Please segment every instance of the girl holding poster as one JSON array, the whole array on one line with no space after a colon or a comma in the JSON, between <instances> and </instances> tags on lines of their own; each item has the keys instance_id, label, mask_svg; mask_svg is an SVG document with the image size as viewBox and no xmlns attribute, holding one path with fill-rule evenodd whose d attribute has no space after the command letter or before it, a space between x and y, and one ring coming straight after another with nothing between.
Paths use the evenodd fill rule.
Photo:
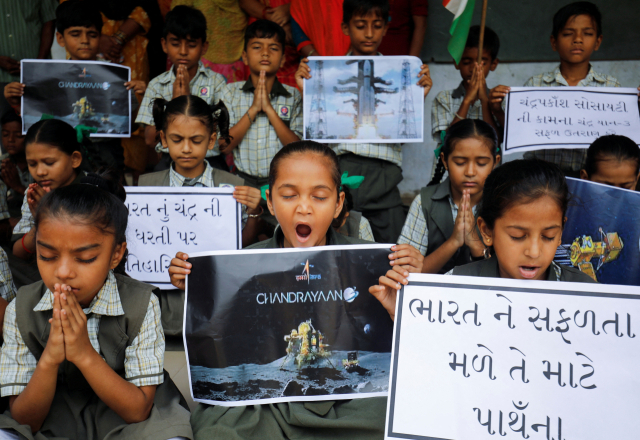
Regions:
<instances>
[{"instance_id":1,"label":"girl holding poster","mask_svg":"<svg viewBox=\"0 0 640 440\"><path fill-rule=\"evenodd\" d=\"M557 249L561 242L569 199L569 191L564 175L558 166L548 162L537 160L515 160L496 168L485 181L483 199L479 208L478 227L487 250L483 260L454 268L446 275L459 275L534 280L585 282L595 282L592 278L572 267L559 265L553 261ZM396 291L408 282L396 271L388 271L387 276L380 278L380 285L371 287L370 291L383 305L393 318L395 314Z\"/></svg>"},{"instance_id":2,"label":"girl holding poster","mask_svg":"<svg viewBox=\"0 0 640 440\"><path fill-rule=\"evenodd\" d=\"M271 239L253 245L248 249L269 248L307 248L316 246L335 245L366 244L370 242L338 234L331 226L333 220L339 216L344 202L344 194L341 190L341 176L337 155L325 145L310 141L301 141L289 144L276 154L270 165L267 201L270 212L276 217L280 226ZM350 400L311 402L297 402L235 407L211 406L199 404L192 414L191 420L195 437L210 438L277 439L300 438L327 439L331 438L366 439L379 438L383 436L386 409L386 398L376 397ZM389 255L390 263L401 275L408 276L408 272L421 272L423 256L414 248L407 244L393 246ZM179 289L184 289L186 275L190 273L191 264L187 262L188 255L179 252L172 261L169 271L172 283Z\"/></svg>"}]
</instances>

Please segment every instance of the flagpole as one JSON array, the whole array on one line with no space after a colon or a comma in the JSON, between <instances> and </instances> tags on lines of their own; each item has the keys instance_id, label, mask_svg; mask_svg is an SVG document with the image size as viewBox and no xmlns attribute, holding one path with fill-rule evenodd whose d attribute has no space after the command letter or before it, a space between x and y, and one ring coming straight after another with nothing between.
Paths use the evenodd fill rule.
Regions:
<instances>
[{"instance_id":1,"label":"flagpole","mask_svg":"<svg viewBox=\"0 0 640 440\"><path fill-rule=\"evenodd\" d=\"M485 25L486 21L487 7L488 0L483 0L482 14L481 17L480 31L478 49L478 57L477 61L480 65L482 62L483 49L484 39Z\"/></svg>"}]
</instances>

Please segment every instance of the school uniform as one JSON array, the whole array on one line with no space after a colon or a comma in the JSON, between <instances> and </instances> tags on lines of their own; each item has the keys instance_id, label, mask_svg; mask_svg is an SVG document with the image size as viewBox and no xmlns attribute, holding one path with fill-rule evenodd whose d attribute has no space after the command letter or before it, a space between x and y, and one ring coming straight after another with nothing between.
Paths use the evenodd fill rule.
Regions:
<instances>
[{"instance_id":1,"label":"school uniform","mask_svg":"<svg viewBox=\"0 0 640 440\"><path fill-rule=\"evenodd\" d=\"M237 174L244 179L247 185L259 189L268 183L269 170L271 161L275 155L283 146L268 118L264 112L259 112L240 143L233 151L235 165L237 169ZM270 103L284 124L297 136L302 139L303 116L302 109L302 99L298 90L290 86L281 84L276 77L269 95ZM253 103L255 87L250 77L247 81L227 84L223 92L222 99L228 109L230 127L235 126L245 115ZM275 217L270 214L265 199L260 202L264 210L262 218L273 226L277 225Z\"/></svg>"},{"instance_id":2,"label":"school uniform","mask_svg":"<svg viewBox=\"0 0 640 440\"><path fill-rule=\"evenodd\" d=\"M230 173L212 167L208 162L204 160L205 170L202 175L191 179L185 177L176 172L173 165L168 169L162 171L140 175L138 186L193 187L215 187L232 188L236 186L245 186L243 179ZM180 351L184 350L182 335L184 304L184 290L170 289L168 290L159 290L157 294L159 298L162 312L162 324L167 340L167 350L174 351ZM243 208L242 225L246 224L247 218L246 210Z\"/></svg>"},{"instance_id":3,"label":"school uniform","mask_svg":"<svg viewBox=\"0 0 640 440\"><path fill-rule=\"evenodd\" d=\"M358 211L349 211L349 215L343 225L338 230L339 233L349 237L365 240L371 242L375 242L370 224L366 218Z\"/></svg>"},{"instance_id":4,"label":"school uniform","mask_svg":"<svg viewBox=\"0 0 640 440\"><path fill-rule=\"evenodd\" d=\"M524 157L527 159L535 158L554 163L560 167L567 176L579 178L579 172L583 167L586 160L587 149L547 149L524 153ZM553 71L534 76L527 80L523 87L550 87L569 86L566 80L562 75L560 69L560 65ZM597 72L591 66L587 76L578 83L576 87L621 87L620 83L615 77Z\"/></svg>"},{"instance_id":5,"label":"school uniform","mask_svg":"<svg viewBox=\"0 0 640 440\"><path fill-rule=\"evenodd\" d=\"M346 439L355 440L383 439L384 429L387 400L385 396L361 399L313 402L294 402L234 407L212 406L199 404L192 413L191 421L196 439L205 439L282 440L288 439L305 440ZM370 242L342 235L330 227L327 233L327 245L371 244ZM258 249L281 248L284 240L282 230L278 227L271 239L251 245L246 249Z\"/></svg>"},{"instance_id":6,"label":"school uniform","mask_svg":"<svg viewBox=\"0 0 640 440\"><path fill-rule=\"evenodd\" d=\"M491 258L456 267L447 273L447 275L457 275L500 278L498 262L497 257L493 256ZM586 274L573 267L562 265L552 262L548 272L547 281L583 282L588 283L596 283L596 281Z\"/></svg>"},{"instance_id":7,"label":"school uniform","mask_svg":"<svg viewBox=\"0 0 640 440\"><path fill-rule=\"evenodd\" d=\"M173 67L170 70L159 75L150 81L143 98L135 122L137 124L143 124L151 126L155 126L152 113L153 101L157 98L162 98L170 102L173 98L173 87L176 77ZM189 88L191 94L195 96L199 97L209 104L215 104L221 99L223 87L224 89L226 81L224 77L208 68L199 60L196 75L190 79ZM163 147L161 143L158 143L155 148L156 151L163 154L163 159L167 164L165 168L171 163L168 153L168 148ZM206 157L210 159L216 158L221 162L219 149L216 141L215 147L211 150L207 150Z\"/></svg>"},{"instance_id":8,"label":"school uniform","mask_svg":"<svg viewBox=\"0 0 640 440\"><path fill-rule=\"evenodd\" d=\"M87 328L91 344L113 370L126 380L137 386L157 385L154 403L149 418L143 422L128 424L102 401L98 397L75 365L65 360L60 366L55 394L48 414L38 432L32 435L30 426L17 424L8 411L0 416L0 429L19 433L22 439L44 440L49 438L93 440L112 439L151 439L164 440L178 436L193 438L189 422L189 412L184 406L184 401L169 376L163 370L164 338L160 321L159 303L151 286L110 271L105 283L91 303L84 311L87 316ZM51 326L47 320L52 316L53 294L41 281L20 289L15 301L11 302L5 314L4 331L4 342L0 359L0 386L2 396L18 395L24 391L46 346Z\"/></svg>"},{"instance_id":9,"label":"school uniform","mask_svg":"<svg viewBox=\"0 0 640 440\"><path fill-rule=\"evenodd\" d=\"M397 240L398 244L409 244L416 248L422 255L427 256L431 254L449 239L453 233L454 226L459 210L451 195L450 181L447 177L443 182L436 185L428 186L422 188L419 195L413 201L400 236ZM458 249L454 255L441 269L438 273L444 274L454 267L473 262L469 247L464 245ZM471 209L475 216L476 206Z\"/></svg>"},{"instance_id":10,"label":"school uniform","mask_svg":"<svg viewBox=\"0 0 640 440\"><path fill-rule=\"evenodd\" d=\"M398 236L405 220L405 215L399 190L397 185L403 180L402 171L402 151L400 143L337 143L330 146L338 156L341 171L354 175L364 176L365 179L358 189L350 189L353 200L354 210L361 212L369 220L376 242L381 243L394 243ZM345 56L352 56L351 49ZM383 56L378 51L377 56Z\"/></svg>"}]
</instances>

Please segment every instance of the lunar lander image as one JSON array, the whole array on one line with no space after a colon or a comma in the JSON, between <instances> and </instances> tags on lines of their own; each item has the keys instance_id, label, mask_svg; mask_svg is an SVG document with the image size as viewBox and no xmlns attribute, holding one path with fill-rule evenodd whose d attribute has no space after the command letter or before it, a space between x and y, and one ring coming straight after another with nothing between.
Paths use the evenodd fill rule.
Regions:
<instances>
[{"instance_id":1,"label":"lunar lander image","mask_svg":"<svg viewBox=\"0 0 640 440\"><path fill-rule=\"evenodd\" d=\"M88 119L96 115L93 107L86 96L81 98L72 105L73 116L81 121Z\"/></svg>"},{"instance_id":2,"label":"lunar lander image","mask_svg":"<svg viewBox=\"0 0 640 440\"><path fill-rule=\"evenodd\" d=\"M321 361L325 360L334 368L333 364L330 359L331 351L326 349L329 345L324 341L325 337L321 332L313 327L311 320L307 320L299 325L297 329L292 329L290 334L285 336L284 339L288 344L286 351L286 355L280 367L281 370L289 359L293 358L294 362L298 369L311 365L319 365Z\"/></svg>"},{"instance_id":3,"label":"lunar lander image","mask_svg":"<svg viewBox=\"0 0 640 440\"><path fill-rule=\"evenodd\" d=\"M624 246L622 239L617 232L611 232L605 233L602 227L599 227L600 241L594 241L591 236L584 235L575 238L571 244L564 244L560 246L556 252L556 261L560 263L574 266L597 281L597 273L603 265L612 261L616 260L619 256Z\"/></svg>"}]
</instances>

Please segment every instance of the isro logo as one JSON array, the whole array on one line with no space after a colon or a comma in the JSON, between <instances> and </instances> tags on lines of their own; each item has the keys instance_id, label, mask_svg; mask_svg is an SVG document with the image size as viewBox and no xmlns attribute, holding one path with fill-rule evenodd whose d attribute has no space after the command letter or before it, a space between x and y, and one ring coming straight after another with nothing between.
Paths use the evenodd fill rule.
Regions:
<instances>
[{"instance_id":1,"label":"isro logo","mask_svg":"<svg viewBox=\"0 0 640 440\"><path fill-rule=\"evenodd\" d=\"M307 280L309 284L310 280L316 280L321 279L321 274L317 274L311 275L310 272L310 268L314 268L314 265L309 264L309 263L308 259L305 263L299 263L304 267L301 275L297 275L296 278L297 281L302 281Z\"/></svg>"}]
</instances>

